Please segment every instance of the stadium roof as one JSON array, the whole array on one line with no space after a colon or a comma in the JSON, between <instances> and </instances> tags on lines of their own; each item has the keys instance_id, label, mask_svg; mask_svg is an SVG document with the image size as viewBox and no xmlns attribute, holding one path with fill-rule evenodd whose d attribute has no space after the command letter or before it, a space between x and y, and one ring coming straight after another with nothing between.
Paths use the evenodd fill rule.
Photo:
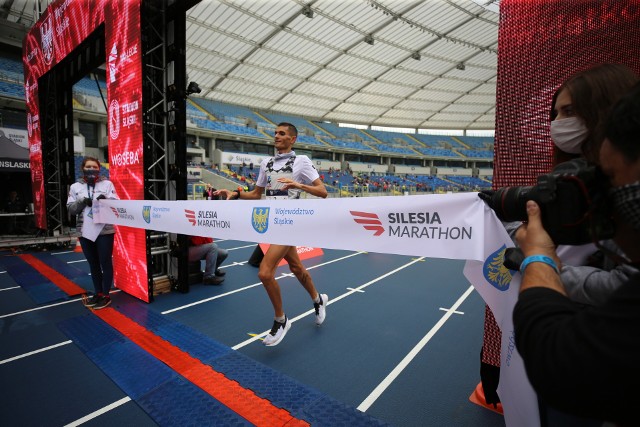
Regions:
<instances>
[{"instance_id":1,"label":"stadium roof","mask_svg":"<svg viewBox=\"0 0 640 427\"><path fill-rule=\"evenodd\" d=\"M498 0L204 0L187 12L187 64L188 80L197 82L203 90L200 96L228 103L313 119L396 127L442 129L494 129L495 122L498 28ZM11 23L28 21L24 15L33 14L33 0L0 0L0 16Z\"/></svg>"}]
</instances>

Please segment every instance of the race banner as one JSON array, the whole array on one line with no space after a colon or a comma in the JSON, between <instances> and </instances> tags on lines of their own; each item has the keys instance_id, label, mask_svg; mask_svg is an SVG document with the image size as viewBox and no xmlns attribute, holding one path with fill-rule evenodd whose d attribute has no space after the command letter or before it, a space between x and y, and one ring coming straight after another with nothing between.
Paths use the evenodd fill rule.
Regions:
<instances>
[{"instance_id":1,"label":"race banner","mask_svg":"<svg viewBox=\"0 0 640 427\"><path fill-rule=\"evenodd\" d=\"M464 274L491 309L502 332L500 377L498 391L504 412L506 426L536 427L540 425L537 396L528 380L522 358L516 348L512 315L519 293L521 276L519 272L507 269L503 264L504 254L507 248L515 246L506 230L490 208L485 205L484 227L485 233L484 247L486 255L485 262L468 260L464 268Z\"/></svg>"},{"instance_id":2,"label":"race banner","mask_svg":"<svg viewBox=\"0 0 640 427\"><path fill-rule=\"evenodd\" d=\"M485 256L484 227L485 204L473 192L460 194L395 197L382 197L331 199L206 201L102 200L94 206L95 221L124 226L183 234L265 243L387 253L406 255L483 261Z\"/></svg>"}]
</instances>

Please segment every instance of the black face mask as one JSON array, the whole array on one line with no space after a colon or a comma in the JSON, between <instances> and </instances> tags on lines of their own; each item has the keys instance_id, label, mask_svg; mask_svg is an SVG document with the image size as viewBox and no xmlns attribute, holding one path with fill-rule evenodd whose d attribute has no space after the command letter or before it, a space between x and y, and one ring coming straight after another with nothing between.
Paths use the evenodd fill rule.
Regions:
<instances>
[{"instance_id":1,"label":"black face mask","mask_svg":"<svg viewBox=\"0 0 640 427\"><path fill-rule=\"evenodd\" d=\"M629 223L635 230L640 231L640 180L634 183L612 188L610 192L613 199L614 208L621 218L623 220Z\"/></svg>"},{"instance_id":2,"label":"black face mask","mask_svg":"<svg viewBox=\"0 0 640 427\"><path fill-rule=\"evenodd\" d=\"M84 169L83 171L84 175L84 179L88 184L93 185L94 185L99 175L99 170L89 169Z\"/></svg>"}]
</instances>

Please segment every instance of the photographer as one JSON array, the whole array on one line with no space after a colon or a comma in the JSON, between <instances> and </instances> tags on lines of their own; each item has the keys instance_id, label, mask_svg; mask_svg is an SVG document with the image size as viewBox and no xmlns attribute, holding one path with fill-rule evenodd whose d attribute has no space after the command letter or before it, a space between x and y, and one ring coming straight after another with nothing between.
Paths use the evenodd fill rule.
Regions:
<instances>
[{"instance_id":1,"label":"photographer","mask_svg":"<svg viewBox=\"0 0 640 427\"><path fill-rule=\"evenodd\" d=\"M526 258L521 267L523 274L519 300L514 311L514 321L516 345L524 360L528 376L540 399L555 408L577 416L606 420L625 425L637 425L640 418L635 407L640 398L638 385L640 378L640 340L636 337L640 325L640 275L634 274L600 306L585 308L569 299L558 273L560 266L553 241L542 226L540 206L531 200L526 205L528 221L516 234L516 239ZM620 100L613 110L606 131L607 138L600 149L600 165L611 183L610 200L602 201L613 205L616 228L615 241L624 253L626 263L637 265L640 260L640 104L640 86L636 86L630 94Z\"/></svg>"},{"instance_id":2,"label":"photographer","mask_svg":"<svg viewBox=\"0 0 640 427\"><path fill-rule=\"evenodd\" d=\"M606 120L613 105L639 81L638 76L627 66L620 64L601 64L574 74L564 81L553 96L550 112L550 135L553 142L553 162L554 170L563 167L563 162L574 159L583 158L596 165L599 161L598 156L603 139ZM599 305L605 302L611 293L621 285L637 269L603 258L601 253L592 245L576 245L558 247L558 253L563 262L561 278L570 299L587 305ZM481 378L487 403L497 403L499 399L496 392L499 374L500 340L501 332L490 311L487 307L485 322L484 340L481 356ZM504 224L512 238L527 214L522 211L522 218L518 218L518 222ZM614 243L609 241L602 243L608 250L619 251ZM493 208L492 204L480 192L481 197Z\"/></svg>"},{"instance_id":3,"label":"photographer","mask_svg":"<svg viewBox=\"0 0 640 427\"><path fill-rule=\"evenodd\" d=\"M595 164L599 164L599 152L604 136L604 128L612 106L640 80L636 74L626 66L621 64L603 64L576 74L563 83L554 96L550 115L551 121L551 136L554 143L554 163L558 166L558 161L569 156L580 156ZM561 272L561 278L570 299L589 305L599 305L605 302L613 291L626 281L628 276L635 273L636 269L603 257L601 250L592 254L588 247L564 247L558 250L564 265ZM620 252L616 245L610 240L602 243L609 251Z\"/></svg>"}]
</instances>

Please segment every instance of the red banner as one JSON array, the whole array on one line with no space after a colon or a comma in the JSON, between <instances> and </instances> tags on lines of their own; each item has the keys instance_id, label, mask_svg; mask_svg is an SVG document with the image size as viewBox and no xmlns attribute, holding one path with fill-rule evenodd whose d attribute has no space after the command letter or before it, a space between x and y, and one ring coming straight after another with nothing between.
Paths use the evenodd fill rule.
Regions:
<instances>
[{"instance_id":1,"label":"red banner","mask_svg":"<svg viewBox=\"0 0 640 427\"><path fill-rule=\"evenodd\" d=\"M110 2L105 12L106 26L105 30L107 62L109 159L110 169L110 177L120 198L126 200L144 200L143 153L142 105L142 68L140 38L140 1L120 0ZM145 230L118 226L114 250L114 279L116 286L145 301L149 302Z\"/></svg>"},{"instance_id":2,"label":"red banner","mask_svg":"<svg viewBox=\"0 0 640 427\"><path fill-rule=\"evenodd\" d=\"M144 199L142 116L142 75L140 35L140 0L58 0L51 4L26 36L23 45L23 60L25 68L25 90L33 195L36 227L47 229L44 201L44 183L38 97L38 80L66 57L101 24L105 23L105 43L107 70L107 91L110 177L121 199ZM149 302L145 230L118 226L114 249L114 282L118 288L145 301Z\"/></svg>"}]
</instances>

